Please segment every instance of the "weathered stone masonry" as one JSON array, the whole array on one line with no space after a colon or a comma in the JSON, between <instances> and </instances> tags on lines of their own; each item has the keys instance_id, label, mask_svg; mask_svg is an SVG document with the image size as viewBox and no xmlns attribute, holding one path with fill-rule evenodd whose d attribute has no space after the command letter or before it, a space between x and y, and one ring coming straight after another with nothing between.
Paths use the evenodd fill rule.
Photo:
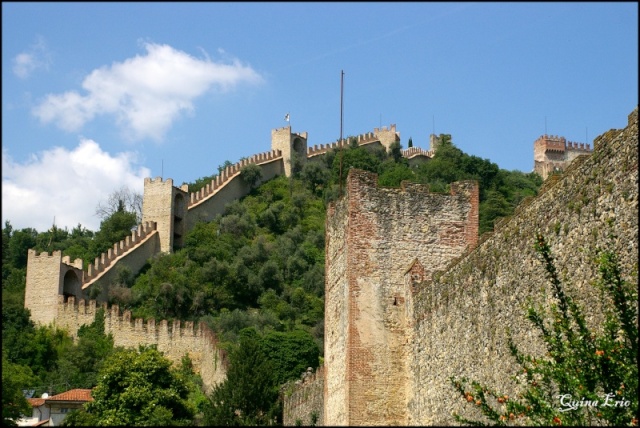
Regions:
<instances>
[{"instance_id":1,"label":"weathered stone masonry","mask_svg":"<svg viewBox=\"0 0 640 428\"><path fill-rule=\"evenodd\" d=\"M523 201L511 218L496 222L494 233L484 235L472 251L452 259L426 244L449 229L451 242L461 238L460 230L450 226L427 233L432 220L428 215L415 215L417 201L402 203L414 195L400 190L359 198L373 188L371 175L350 182L347 195L328 208L326 234L325 357L324 378L304 387L325 389L321 425L456 425L452 412L476 418L450 383L449 376L463 376L493 386L513 397L519 390L511 378L518 370L507 347L506 332L508 327L517 346L526 354L541 355L544 346L525 316L529 298L547 308L553 299L544 269L533 248L536 232L546 236L567 291L585 310L589 327L599 329L603 321L601 294L592 284L599 276L594 262L596 248L606 248L617 252L625 281L638 282L638 108L629 115L626 129L613 129L595 139L593 153L579 156L558 175L549 176L537 197ZM285 426L318 410L308 402L299 410L294 401L285 399ZM404 243L396 246L389 241L398 239ZM402 288L397 278L403 274ZM404 256L392 257L399 250Z\"/></svg>"},{"instance_id":2,"label":"weathered stone masonry","mask_svg":"<svg viewBox=\"0 0 640 428\"><path fill-rule=\"evenodd\" d=\"M584 308L590 328L600 328L602 320L601 293L592 285L598 274L594 260L596 247L608 248L618 253L625 279L637 284L638 263L638 109L629 115L627 128L620 130L611 130L596 139L593 154L576 159L563 175L546 184L537 197L522 204L513 217L498 224L495 231L471 253L431 280L420 284L414 297L415 327L409 375L415 381L407 410L409 425L448 425L456 423L450 413L455 411L467 416L469 409L450 385L448 376L464 376L499 388L512 397L518 391L510 378L518 369L507 348L506 331L508 327L517 346L526 353L541 356L542 342L525 317L528 297L548 308L552 294L542 265L533 249L536 231L542 233L550 245L567 292Z\"/></svg>"}]
</instances>

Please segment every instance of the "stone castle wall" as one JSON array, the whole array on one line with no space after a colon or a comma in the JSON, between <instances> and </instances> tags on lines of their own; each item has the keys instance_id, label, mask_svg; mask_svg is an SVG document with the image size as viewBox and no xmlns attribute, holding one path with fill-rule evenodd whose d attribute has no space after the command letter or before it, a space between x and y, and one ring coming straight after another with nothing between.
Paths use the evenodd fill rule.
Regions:
<instances>
[{"instance_id":1,"label":"stone castle wall","mask_svg":"<svg viewBox=\"0 0 640 428\"><path fill-rule=\"evenodd\" d=\"M117 276L121 267L125 267L134 271L139 270L147 261L150 257L157 253L159 246L155 223L146 223L140 226L131 234L95 259L94 263L90 264L87 269L83 271L83 260L77 259L72 262L68 256L63 257L60 251L38 253L34 250L28 250L27 273L25 291L25 307L30 309L32 319L38 324L49 324L53 322L57 314L58 295L73 296L77 299L88 299L89 288L93 288L98 299L107 300L108 286Z\"/></svg>"},{"instance_id":2,"label":"stone castle wall","mask_svg":"<svg viewBox=\"0 0 640 428\"><path fill-rule=\"evenodd\" d=\"M577 159L563 175L546 184L537 197L522 204L511 218L497 224L495 232L483 242L470 254L451 266L442 274L418 286L414 307L416 326L410 365L410 376L415 380L407 411L410 425L448 425L457 423L451 414L453 410L469 417L469 407L449 383L449 376L463 376L500 389L512 397L518 391L510 376L517 374L517 368L507 346L506 329L510 328L514 341L521 350L531 355L541 355L542 343L535 331L525 317L528 297L548 308L552 294L542 265L534 251L535 233L540 232L546 237L556 259L556 266L568 292L585 310L588 323L592 328L599 328L603 319L600 294L592 283L599 276L594 261L596 247L608 248L618 253L624 278L636 284L638 268L638 137L637 108L629 117L628 127L623 130L612 130L597 139L594 154Z\"/></svg>"},{"instance_id":3,"label":"stone castle wall","mask_svg":"<svg viewBox=\"0 0 640 428\"><path fill-rule=\"evenodd\" d=\"M227 204L248 194L250 190L249 185L245 183L240 175L241 168L251 163L247 160L225 169L222 174L212 181L211 185L206 186L198 192L190 193L190 204L188 208L187 225L188 230L192 229L198 221L212 221L216 215L223 213ZM284 163L280 152L274 151L263 157L256 159L253 163L259 166L262 172L262 179L255 184L257 186L273 178L284 174Z\"/></svg>"},{"instance_id":4,"label":"stone castle wall","mask_svg":"<svg viewBox=\"0 0 640 428\"><path fill-rule=\"evenodd\" d=\"M323 406L324 386L324 366L321 366L314 372L309 369L302 374L301 378L295 382L289 382L282 387L282 392L283 398L287 403L283 412L283 426L290 426L300 425L305 426L320 426L324 425L324 410Z\"/></svg>"},{"instance_id":5,"label":"stone castle wall","mask_svg":"<svg viewBox=\"0 0 640 428\"><path fill-rule=\"evenodd\" d=\"M157 345L157 349L175 364L179 364L184 355L188 354L192 361L195 372L201 375L206 390L210 392L215 384L225 379L227 360L226 354L217 347L217 340L213 332L203 323L195 326L193 322L183 322L176 320L170 323L166 319L157 323L153 318L147 321L140 319L132 319L130 310L122 313L117 305L108 307L106 303L99 304L94 300L87 301L83 300L77 302L73 296L65 300L64 296L58 296L57 315L54 322L55 326L65 330L75 337L80 326L89 324L93 322L98 308L103 308L105 312L105 333L113 336L115 346L131 347L136 348L141 344L150 345Z\"/></svg>"}]
</instances>

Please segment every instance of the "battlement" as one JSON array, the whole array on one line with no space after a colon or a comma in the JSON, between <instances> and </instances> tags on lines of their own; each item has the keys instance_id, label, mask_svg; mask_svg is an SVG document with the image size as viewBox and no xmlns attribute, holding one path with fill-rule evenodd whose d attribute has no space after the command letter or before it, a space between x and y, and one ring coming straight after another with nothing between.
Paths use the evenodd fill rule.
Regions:
<instances>
[{"instance_id":1,"label":"battlement","mask_svg":"<svg viewBox=\"0 0 640 428\"><path fill-rule=\"evenodd\" d=\"M590 152L591 152L591 149L589 144L573 142L569 141L567 143L567 150Z\"/></svg>"},{"instance_id":2,"label":"battlement","mask_svg":"<svg viewBox=\"0 0 640 428\"><path fill-rule=\"evenodd\" d=\"M413 157L420 156L425 156L431 158L434 156L435 152L434 150L425 150L421 148L417 147L411 147L406 149L402 150L402 156L408 159L415 158Z\"/></svg>"},{"instance_id":3,"label":"battlement","mask_svg":"<svg viewBox=\"0 0 640 428\"><path fill-rule=\"evenodd\" d=\"M206 200L213 195L220 189L228 183L231 179L237 175L244 166L251 164L261 165L281 158L283 153L279 150L273 150L254 155L249 158L242 159L234 164L227 167L209 183L199 190L189 194L189 198L188 207L190 208Z\"/></svg>"},{"instance_id":4,"label":"battlement","mask_svg":"<svg viewBox=\"0 0 640 428\"><path fill-rule=\"evenodd\" d=\"M389 127L385 126L384 126L380 128L374 128L374 133L377 134L382 131L387 131L396 132L396 126L395 124L391 124Z\"/></svg>"},{"instance_id":5,"label":"battlement","mask_svg":"<svg viewBox=\"0 0 640 428\"><path fill-rule=\"evenodd\" d=\"M142 243L152 234L156 231L156 222L146 222L143 224L139 224L136 230L132 231L130 236L113 245L108 251L95 258L94 263L89 265L83 279L83 290L97 280L99 276L105 272L113 262Z\"/></svg>"},{"instance_id":6,"label":"battlement","mask_svg":"<svg viewBox=\"0 0 640 428\"><path fill-rule=\"evenodd\" d=\"M34 249L28 249L28 253L30 256L30 258L39 259L39 260L46 259L54 259L58 258L62 259L62 251L58 250L54 251L50 253L45 251L41 252L38 252Z\"/></svg>"},{"instance_id":7,"label":"battlement","mask_svg":"<svg viewBox=\"0 0 640 428\"><path fill-rule=\"evenodd\" d=\"M316 145L307 148L307 158L324 154L333 149L347 147L352 140L355 140L359 146L365 145L370 143L379 142L384 144L381 140L381 134L392 132L397 136L396 129L396 125L392 123L389 127L375 128L373 132L364 133L356 136L347 137L332 143Z\"/></svg>"},{"instance_id":8,"label":"battlement","mask_svg":"<svg viewBox=\"0 0 640 428\"><path fill-rule=\"evenodd\" d=\"M144 183L151 183L160 184L165 183L168 185L173 186L173 180L172 178L168 178L165 180L161 179L163 178L159 176L158 177L152 178L148 177L144 178Z\"/></svg>"},{"instance_id":9,"label":"battlement","mask_svg":"<svg viewBox=\"0 0 640 428\"><path fill-rule=\"evenodd\" d=\"M105 329L105 334L111 334L114 340L114 346L136 347L140 344L155 345L162 353L175 364L179 364L184 354L188 353L193 363L195 371L201 374L206 389L210 392L215 384L224 380L228 364L227 352L218 348L218 339L214 332L203 322L196 324L192 321L169 320L162 320L133 318L130 310L121 311L119 305L109 305L105 303L99 303L95 300L76 299L72 296L67 297L60 295L57 301L57 315L54 322L57 327L67 330L72 337L76 337L80 326L90 324L94 321L98 309L104 309Z\"/></svg>"},{"instance_id":10,"label":"battlement","mask_svg":"<svg viewBox=\"0 0 640 428\"><path fill-rule=\"evenodd\" d=\"M546 134L539 137L534 143L535 146L541 148L545 151L553 151L564 152L566 147L566 138L553 135L546 135Z\"/></svg>"},{"instance_id":11,"label":"battlement","mask_svg":"<svg viewBox=\"0 0 640 428\"><path fill-rule=\"evenodd\" d=\"M375 135L371 132L369 133L361 134L354 137L344 138L340 140L333 143L315 145L312 147L308 147L307 152L307 157L311 157L324 154L333 149L346 147L351 140L354 139L357 141L358 145L362 145L373 142L378 141Z\"/></svg>"}]
</instances>

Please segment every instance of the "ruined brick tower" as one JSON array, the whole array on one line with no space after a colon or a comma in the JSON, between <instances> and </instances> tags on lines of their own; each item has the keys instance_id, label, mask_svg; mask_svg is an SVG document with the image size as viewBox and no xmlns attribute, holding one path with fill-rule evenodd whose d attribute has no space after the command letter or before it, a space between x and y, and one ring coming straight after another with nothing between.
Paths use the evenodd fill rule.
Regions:
<instances>
[{"instance_id":1,"label":"ruined brick tower","mask_svg":"<svg viewBox=\"0 0 640 428\"><path fill-rule=\"evenodd\" d=\"M324 425L406 425L410 383L408 366L412 331L411 317L407 315L411 291L405 284L405 274L419 265L425 278L430 278L433 272L444 269L449 262L477 244L479 204L478 183L469 181L452 183L450 195L429 193L428 186L404 182L401 189L377 187L377 174L351 169L348 174L345 197L329 206L326 227L325 334Z\"/></svg>"},{"instance_id":2,"label":"ruined brick tower","mask_svg":"<svg viewBox=\"0 0 640 428\"><path fill-rule=\"evenodd\" d=\"M589 144L569 142L563 137L546 135L543 135L534 142L534 170L545 179L554 172L558 172L564 170L577 156L585 154L590 154L592 151Z\"/></svg>"}]
</instances>

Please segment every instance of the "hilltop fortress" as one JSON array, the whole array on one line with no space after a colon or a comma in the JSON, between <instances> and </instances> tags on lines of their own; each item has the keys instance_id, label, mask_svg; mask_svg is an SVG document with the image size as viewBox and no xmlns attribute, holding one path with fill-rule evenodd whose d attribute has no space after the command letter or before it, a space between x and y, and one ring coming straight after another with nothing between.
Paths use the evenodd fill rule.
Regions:
<instances>
[{"instance_id":1,"label":"hilltop fortress","mask_svg":"<svg viewBox=\"0 0 640 428\"><path fill-rule=\"evenodd\" d=\"M31 249L28 253L25 298L25 307L30 309L32 319L38 324L51 324L67 330L74 338L80 326L93 322L97 309L105 308L105 331L113 335L115 345L136 347L140 344L156 344L173 362L179 362L185 351L189 354L206 387L210 388L225 377L226 354L218 349L215 335L203 324L149 320L131 319L131 311L121 312L117 304L109 308L106 303L111 283L116 280L122 268L126 268L135 274L156 254L171 252L182 247L185 234L200 221L210 221L223 212L226 204L247 195L252 188L242 180L240 173L244 166L254 164L260 167L262 175L261 183L280 175L290 176L294 156L303 163L317 161L328 151L338 147L345 147L354 139L359 146L368 148L383 147L388 150L400 137L394 125L329 144L323 144L307 147L307 133L292 133L290 126L271 130L271 151L254 155L226 168L208 184L196 192L190 192L187 185L175 187L172 179L145 178L142 214L142 222L132 234L95 259L84 271L82 259L71 261L69 257L63 257L60 251L39 254ZM429 159L434 153L414 147L404 151L403 155L412 162Z\"/></svg>"},{"instance_id":2,"label":"hilltop fortress","mask_svg":"<svg viewBox=\"0 0 640 428\"><path fill-rule=\"evenodd\" d=\"M599 295L592 284L598 273L593 263L595 247L606 247L617 252L626 281L637 281L638 223L638 108L629 115L627 128L611 130L595 139L593 152L575 158L562 174L551 174L536 197L523 201L511 218L496 222L495 231L478 238L479 188L473 180L453 183L449 194L431 193L426 185L403 183L400 189L378 187L376 174L355 170L349 172L344 196L329 206L326 219L325 274L325 365L284 391L284 424L336 425L454 425L453 410L470 417L469 411L449 382L449 376L463 376L498 387L511 396L518 392L510 377L517 373L506 343L506 327L524 353L541 354L542 344L524 317L528 297L547 306L551 300L544 269L532 249L536 231L546 235L569 293L588 309L588 325L597 328L603 317ZM248 194L250 187L240 178L241 167L252 163L261 167L263 182L281 174L290 175L293 157L310 163L334 147L347 145L346 139L334 144L307 147L307 133L296 134L286 127L272 130L272 150L246 159L228 168L201 190L190 193L187 186L175 187L171 179L145 179L142 226L99 258L84 272L82 260L71 261L57 252L51 254L29 251L25 303L36 323L60 325L75 334L80 325L93 321L97 307L105 307L106 330L114 335L116 345L135 346L139 343L154 343L176 362L176 353L189 352L208 389L224 379L226 355L217 348L215 336L203 325L132 320L130 314L89 299L105 302L109 285L123 265L136 273L152 255L181 248L184 235L199 221L209 221L222 212L226 203ZM360 146L389 148L400 137L393 125L355 137ZM412 161L433 157L433 152L411 147L402 153Z\"/></svg>"}]
</instances>

